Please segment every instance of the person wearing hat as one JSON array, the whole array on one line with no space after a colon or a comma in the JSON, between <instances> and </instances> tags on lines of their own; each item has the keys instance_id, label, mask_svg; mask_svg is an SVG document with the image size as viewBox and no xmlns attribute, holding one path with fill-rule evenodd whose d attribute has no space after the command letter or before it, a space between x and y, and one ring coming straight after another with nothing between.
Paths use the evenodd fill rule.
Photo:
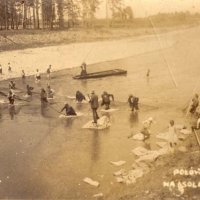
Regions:
<instances>
[{"instance_id":1,"label":"person wearing hat","mask_svg":"<svg viewBox=\"0 0 200 200\"><path fill-rule=\"evenodd\" d=\"M113 102L114 100L114 98L113 94L109 94L105 91L104 91L101 97L102 97L102 101L101 106L105 105L105 110L111 109L110 108L110 99L111 97Z\"/></svg>"},{"instance_id":2,"label":"person wearing hat","mask_svg":"<svg viewBox=\"0 0 200 200\"><path fill-rule=\"evenodd\" d=\"M65 111L67 116L76 116L77 115L74 109L73 108L73 107L66 103L62 109L61 108L61 113L64 109Z\"/></svg>"},{"instance_id":3,"label":"person wearing hat","mask_svg":"<svg viewBox=\"0 0 200 200\"><path fill-rule=\"evenodd\" d=\"M97 110L99 106L98 97L95 93L93 90L91 93L90 102L89 100L93 114L93 123L97 124L97 119L98 121L99 117L97 113Z\"/></svg>"},{"instance_id":4,"label":"person wearing hat","mask_svg":"<svg viewBox=\"0 0 200 200\"><path fill-rule=\"evenodd\" d=\"M150 130L149 130L151 127L152 122L153 124L153 119L154 118L150 117L148 119L143 122L143 126L141 131L140 131L144 136L144 141L150 138Z\"/></svg>"},{"instance_id":5,"label":"person wearing hat","mask_svg":"<svg viewBox=\"0 0 200 200\"><path fill-rule=\"evenodd\" d=\"M131 94L130 96L129 94L128 102L132 112L135 111L139 110L138 104L139 100L139 98L134 96Z\"/></svg>"}]
</instances>

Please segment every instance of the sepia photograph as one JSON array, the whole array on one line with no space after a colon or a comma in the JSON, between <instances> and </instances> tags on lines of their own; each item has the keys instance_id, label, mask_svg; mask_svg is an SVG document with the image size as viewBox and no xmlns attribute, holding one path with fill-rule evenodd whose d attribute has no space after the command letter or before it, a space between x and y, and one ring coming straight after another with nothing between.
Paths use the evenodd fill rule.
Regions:
<instances>
[{"instance_id":1,"label":"sepia photograph","mask_svg":"<svg viewBox=\"0 0 200 200\"><path fill-rule=\"evenodd\" d=\"M200 0L0 0L0 199L37 199L92 200L200 200L200 76Z\"/></svg>"}]
</instances>

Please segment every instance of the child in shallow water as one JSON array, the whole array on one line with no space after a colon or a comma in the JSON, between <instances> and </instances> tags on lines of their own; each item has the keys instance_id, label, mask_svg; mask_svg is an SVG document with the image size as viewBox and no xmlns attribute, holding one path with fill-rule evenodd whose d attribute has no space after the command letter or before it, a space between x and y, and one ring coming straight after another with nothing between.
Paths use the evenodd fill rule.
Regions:
<instances>
[{"instance_id":1,"label":"child in shallow water","mask_svg":"<svg viewBox=\"0 0 200 200\"><path fill-rule=\"evenodd\" d=\"M174 120L170 120L169 125L169 143L170 147L173 147L177 145L178 138L177 137L176 133L176 129Z\"/></svg>"}]
</instances>

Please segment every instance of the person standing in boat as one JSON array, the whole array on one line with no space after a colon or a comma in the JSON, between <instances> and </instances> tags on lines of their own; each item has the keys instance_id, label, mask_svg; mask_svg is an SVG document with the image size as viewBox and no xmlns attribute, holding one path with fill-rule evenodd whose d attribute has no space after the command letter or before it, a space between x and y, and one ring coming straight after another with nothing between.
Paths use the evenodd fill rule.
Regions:
<instances>
[{"instance_id":1,"label":"person standing in boat","mask_svg":"<svg viewBox=\"0 0 200 200\"><path fill-rule=\"evenodd\" d=\"M87 75L87 68L86 70L87 66L85 62L83 62L81 66L81 76L83 76Z\"/></svg>"},{"instance_id":2,"label":"person standing in boat","mask_svg":"<svg viewBox=\"0 0 200 200\"><path fill-rule=\"evenodd\" d=\"M68 116L76 116L77 115L74 109L73 108L73 107L66 103L62 109L61 110L62 113L64 109L66 114Z\"/></svg>"},{"instance_id":3,"label":"person standing in boat","mask_svg":"<svg viewBox=\"0 0 200 200\"><path fill-rule=\"evenodd\" d=\"M76 100L79 104L80 103L84 100L86 100L85 96L79 91L77 91L76 94Z\"/></svg>"},{"instance_id":4,"label":"person standing in boat","mask_svg":"<svg viewBox=\"0 0 200 200\"><path fill-rule=\"evenodd\" d=\"M95 93L96 92L92 91L90 99L90 101L89 101L91 105L91 107L93 114L93 123L97 124L97 119L98 121L99 117L97 113L97 110L99 106L98 97Z\"/></svg>"},{"instance_id":5,"label":"person standing in boat","mask_svg":"<svg viewBox=\"0 0 200 200\"><path fill-rule=\"evenodd\" d=\"M111 101L110 100L111 98L113 102L114 100L114 95L113 94L109 94L105 91L104 91L101 97L102 97L102 101L101 106L105 105L105 110L111 109L110 108L110 103Z\"/></svg>"}]
</instances>

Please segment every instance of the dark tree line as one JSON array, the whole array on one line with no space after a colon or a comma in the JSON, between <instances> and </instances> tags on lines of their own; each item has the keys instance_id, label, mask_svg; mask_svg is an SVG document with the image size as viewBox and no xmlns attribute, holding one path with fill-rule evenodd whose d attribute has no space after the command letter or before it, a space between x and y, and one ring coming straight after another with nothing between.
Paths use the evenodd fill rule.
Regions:
<instances>
[{"instance_id":1,"label":"dark tree line","mask_svg":"<svg viewBox=\"0 0 200 200\"><path fill-rule=\"evenodd\" d=\"M84 26L88 27L92 26L95 18L95 14L97 10L102 2L102 0L0 0L0 29L35 29L48 28L52 29L57 28L64 28L64 26L73 27L80 24ZM123 8L123 0L105 0L108 4L112 14L113 19L115 18L126 19L127 16L132 17L132 11L129 7Z\"/></svg>"}]
</instances>

